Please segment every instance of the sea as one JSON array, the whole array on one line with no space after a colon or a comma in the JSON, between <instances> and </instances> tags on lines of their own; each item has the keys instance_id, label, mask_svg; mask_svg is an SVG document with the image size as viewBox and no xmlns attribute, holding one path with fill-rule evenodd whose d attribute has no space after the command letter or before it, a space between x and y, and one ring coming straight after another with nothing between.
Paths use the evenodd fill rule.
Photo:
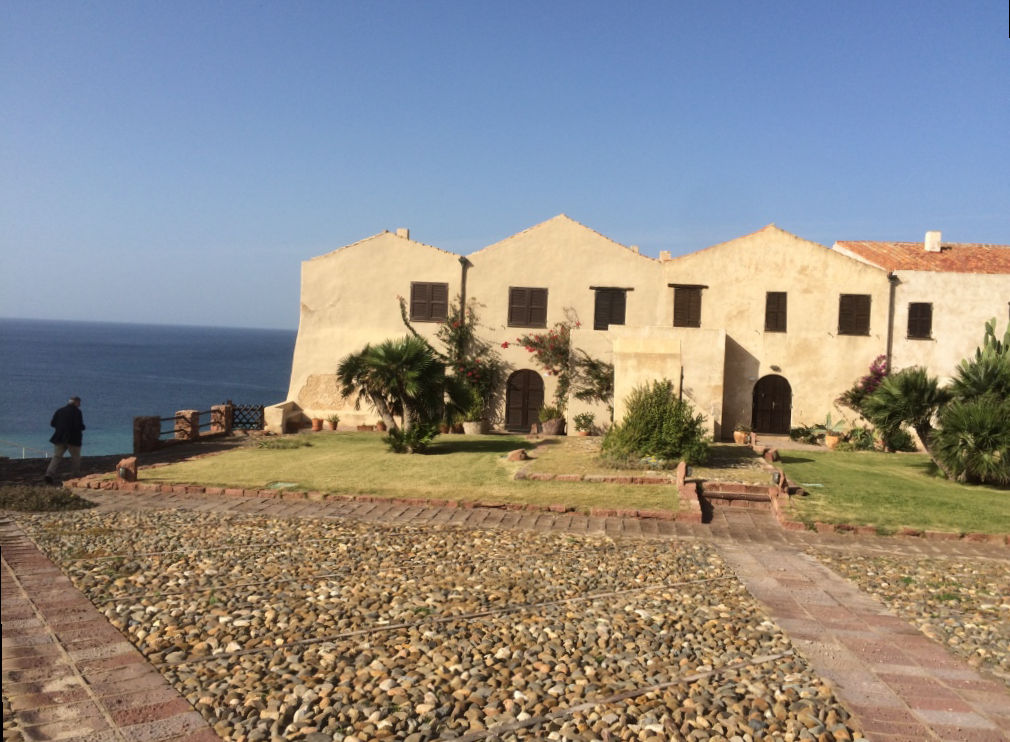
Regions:
<instances>
[{"instance_id":1,"label":"sea","mask_svg":"<svg viewBox=\"0 0 1010 742\"><path fill-rule=\"evenodd\" d=\"M73 396L79 396L86 429L82 449L83 456L128 453L132 451L132 420L137 416L171 417L179 409L205 410L230 400L237 404L274 404L286 398L296 334L295 330L280 330L13 319L0 318L0 456L15 458L43 457L50 454L51 416Z\"/></svg>"}]
</instances>

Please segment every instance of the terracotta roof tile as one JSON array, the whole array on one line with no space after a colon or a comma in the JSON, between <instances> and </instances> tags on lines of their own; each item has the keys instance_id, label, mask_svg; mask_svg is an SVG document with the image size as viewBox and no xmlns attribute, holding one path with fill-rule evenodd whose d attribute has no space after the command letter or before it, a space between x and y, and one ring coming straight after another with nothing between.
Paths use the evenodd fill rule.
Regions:
<instances>
[{"instance_id":1,"label":"terracotta roof tile","mask_svg":"<svg viewBox=\"0 0 1010 742\"><path fill-rule=\"evenodd\" d=\"M940 252L927 252L922 242L845 241L838 241L834 246L865 261L890 271L902 270L994 274L1010 274L1010 245L1002 245L967 243L942 243Z\"/></svg>"}]
</instances>

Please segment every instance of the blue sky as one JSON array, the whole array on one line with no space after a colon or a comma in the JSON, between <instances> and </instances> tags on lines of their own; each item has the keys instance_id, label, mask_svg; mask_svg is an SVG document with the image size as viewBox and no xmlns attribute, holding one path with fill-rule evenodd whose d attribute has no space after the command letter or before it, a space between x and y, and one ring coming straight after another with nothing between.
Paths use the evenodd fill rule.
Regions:
<instances>
[{"instance_id":1,"label":"blue sky","mask_svg":"<svg viewBox=\"0 0 1010 742\"><path fill-rule=\"evenodd\" d=\"M1006 0L953 2L444 2L53 2L6 0L0 15L0 316L296 328L301 261L384 230L408 226L414 239L465 254L562 212L647 254L690 252L752 231L770 223L827 246L840 239L920 240L927 229L942 229L945 240L1010 243L1010 47Z\"/></svg>"}]
</instances>

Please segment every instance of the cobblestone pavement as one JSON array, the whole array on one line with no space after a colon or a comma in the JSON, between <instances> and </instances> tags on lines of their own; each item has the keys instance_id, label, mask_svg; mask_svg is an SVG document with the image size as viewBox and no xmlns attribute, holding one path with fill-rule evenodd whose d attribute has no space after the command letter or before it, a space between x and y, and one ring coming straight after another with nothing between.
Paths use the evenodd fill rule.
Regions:
<instances>
[{"instance_id":1,"label":"cobblestone pavement","mask_svg":"<svg viewBox=\"0 0 1010 742\"><path fill-rule=\"evenodd\" d=\"M914 563L916 579L958 563L976 565L985 585L1010 585L1010 549L991 544L784 531L768 516L720 511L711 525L478 508L466 510L360 502L335 503L88 491L98 509L57 516L25 516L0 524L3 553L3 665L5 740L10 739L323 739L829 739L1003 740L1010 725L1010 693L1001 681L1000 639L1008 621L1000 596L976 589L990 635L971 647L972 625L961 625L949 635L931 634L929 596L923 593L921 615L886 608L887 590L872 596L830 569L886 570ZM954 648L969 646L959 658L927 634Z\"/></svg>"}]
</instances>

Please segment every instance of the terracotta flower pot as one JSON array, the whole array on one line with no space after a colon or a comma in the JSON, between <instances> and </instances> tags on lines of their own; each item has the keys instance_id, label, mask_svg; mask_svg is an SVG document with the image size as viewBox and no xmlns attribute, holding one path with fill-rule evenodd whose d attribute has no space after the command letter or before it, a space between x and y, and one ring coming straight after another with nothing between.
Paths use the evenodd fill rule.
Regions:
<instances>
[{"instance_id":1,"label":"terracotta flower pot","mask_svg":"<svg viewBox=\"0 0 1010 742\"><path fill-rule=\"evenodd\" d=\"M322 430L323 424L324 421L320 418L312 418L311 423L313 432L317 432Z\"/></svg>"},{"instance_id":2,"label":"terracotta flower pot","mask_svg":"<svg viewBox=\"0 0 1010 742\"><path fill-rule=\"evenodd\" d=\"M839 443L841 439L841 435L826 434L824 440L825 446L830 450L834 450Z\"/></svg>"},{"instance_id":3,"label":"terracotta flower pot","mask_svg":"<svg viewBox=\"0 0 1010 742\"><path fill-rule=\"evenodd\" d=\"M577 435L581 437L585 437L589 436L589 431L583 430L579 430L578 432L577 430Z\"/></svg>"},{"instance_id":4,"label":"terracotta flower pot","mask_svg":"<svg viewBox=\"0 0 1010 742\"><path fill-rule=\"evenodd\" d=\"M739 445L743 445L747 443L748 437L749 434L743 431L734 431L733 436L734 442Z\"/></svg>"}]
</instances>

